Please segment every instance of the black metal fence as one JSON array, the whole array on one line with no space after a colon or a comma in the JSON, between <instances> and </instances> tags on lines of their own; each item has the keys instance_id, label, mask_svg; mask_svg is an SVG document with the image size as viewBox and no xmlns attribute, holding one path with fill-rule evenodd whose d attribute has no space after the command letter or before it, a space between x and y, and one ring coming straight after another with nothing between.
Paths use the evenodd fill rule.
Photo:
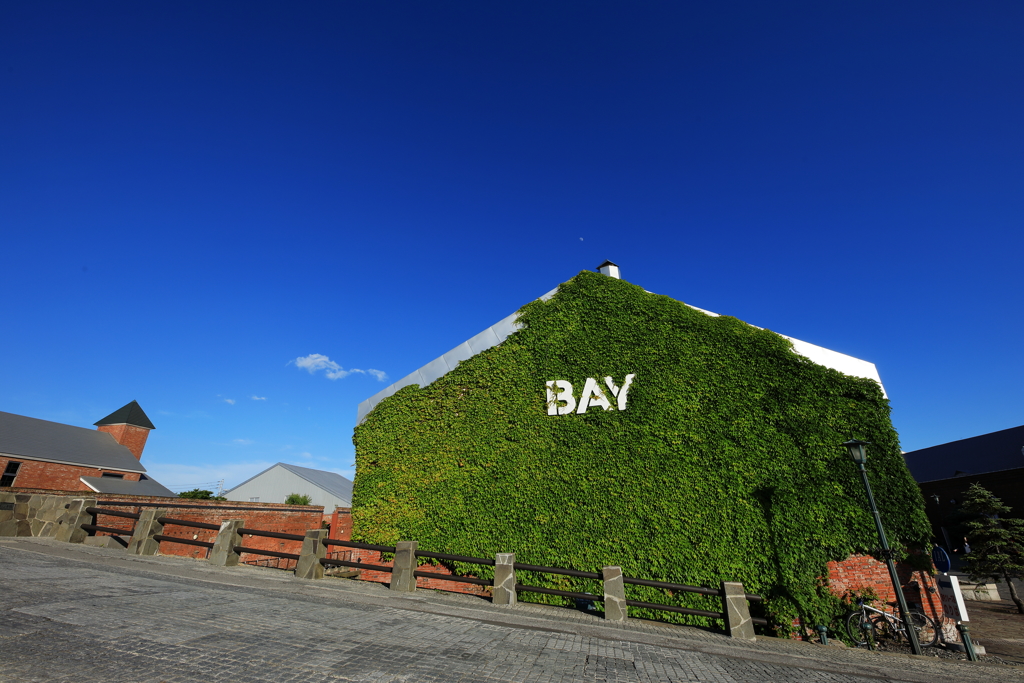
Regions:
<instances>
[{"instance_id":1,"label":"black metal fence","mask_svg":"<svg viewBox=\"0 0 1024 683\"><path fill-rule=\"evenodd\" d=\"M674 592L691 593L722 598L724 593L719 589L703 586L694 586L622 576L623 584L654 588ZM511 565L516 572L521 571L602 581L603 577L601 573L515 562ZM726 616L722 611L696 609L627 599L626 606L725 620ZM526 592L563 597L579 601L604 602L604 596L515 583L515 592ZM496 566L495 559L417 550L414 557L485 566ZM412 573L414 577L494 587L494 580L415 569ZM323 567L345 567L378 572L393 573L394 567L329 557L318 559ZM397 547L339 540L327 538L321 541L328 548L361 549L393 554L397 552ZM300 554L254 548L235 544L231 549L238 554L247 554L298 562ZM302 535L268 531L244 527L237 529L237 534L302 542L306 537ZM220 525L160 516L157 521L164 525L174 525L209 530L220 530ZM156 533L153 537L157 541L213 548L214 543ZM85 510L95 518L98 514L138 520L141 515L104 508L90 507ZM93 524L81 524L81 528L92 533L99 532L130 535L133 531ZM746 601L755 603L764 601L760 595L745 594ZM769 625L765 618L752 618L753 623L764 626ZM259 565L262 561L248 561Z\"/></svg>"}]
</instances>

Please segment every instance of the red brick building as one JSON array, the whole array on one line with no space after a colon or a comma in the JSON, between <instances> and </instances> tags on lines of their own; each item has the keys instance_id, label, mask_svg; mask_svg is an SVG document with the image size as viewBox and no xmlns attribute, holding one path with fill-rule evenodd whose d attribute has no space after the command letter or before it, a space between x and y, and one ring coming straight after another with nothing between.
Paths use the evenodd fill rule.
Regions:
<instances>
[{"instance_id":1,"label":"red brick building","mask_svg":"<svg viewBox=\"0 0 1024 683\"><path fill-rule=\"evenodd\" d=\"M174 496L172 492L148 476L140 460L150 431L155 427L135 400L95 423L97 429L93 430L0 411L0 487L158 496Z\"/></svg>"}]
</instances>

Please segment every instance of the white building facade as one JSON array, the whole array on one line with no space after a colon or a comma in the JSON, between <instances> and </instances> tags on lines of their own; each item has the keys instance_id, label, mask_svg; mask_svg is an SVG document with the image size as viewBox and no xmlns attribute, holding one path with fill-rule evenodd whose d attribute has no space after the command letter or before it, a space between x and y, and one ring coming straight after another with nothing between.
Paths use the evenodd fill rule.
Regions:
<instances>
[{"instance_id":1,"label":"white building facade","mask_svg":"<svg viewBox=\"0 0 1024 683\"><path fill-rule=\"evenodd\" d=\"M311 505L323 505L325 512L333 511L336 507L351 508L352 488L352 481L336 473L308 468L282 463L278 463L222 494L230 501L271 503L283 503L290 494L309 495Z\"/></svg>"}]
</instances>

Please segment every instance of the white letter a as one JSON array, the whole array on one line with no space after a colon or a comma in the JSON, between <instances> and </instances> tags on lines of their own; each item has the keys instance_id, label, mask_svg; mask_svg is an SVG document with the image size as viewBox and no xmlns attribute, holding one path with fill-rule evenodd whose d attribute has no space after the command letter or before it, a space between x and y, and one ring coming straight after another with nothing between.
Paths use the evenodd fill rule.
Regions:
<instances>
[{"instance_id":1,"label":"white letter a","mask_svg":"<svg viewBox=\"0 0 1024 683\"><path fill-rule=\"evenodd\" d=\"M587 378L581 397L577 413L584 414L588 408L597 406L602 407L606 410L612 409L610 403L606 397L595 379L591 378Z\"/></svg>"}]
</instances>

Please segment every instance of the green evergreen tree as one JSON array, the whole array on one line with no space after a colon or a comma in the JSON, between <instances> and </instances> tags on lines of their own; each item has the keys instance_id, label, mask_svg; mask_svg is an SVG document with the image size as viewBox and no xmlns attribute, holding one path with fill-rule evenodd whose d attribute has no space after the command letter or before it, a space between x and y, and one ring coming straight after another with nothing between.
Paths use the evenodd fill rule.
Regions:
<instances>
[{"instance_id":1,"label":"green evergreen tree","mask_svg":"<svg viewBox=\"0 0 1024 683\"><path fill-rule=\"evenodd\" d=\"M222 496L215 496L212 491L197 488L192 490L182 492L178 494L178 497L197 500L213 500L224 501L227 499Z\"/></svg>"},{"instance_id":2,"label":"green evergreen tree","mask_svg":"<svg viewBox=\"0 0 1024 683\"><path fill-rule=\"evenodd\" d=\"M311 496L304 494L291 493L286 498L284 502L285 504L298 505L310 505L312 501Z\"/></svg>"},{"instance_id":3,"label":"green evergreen tree","mask_svg":"<svg viewBox=\"0 0 1024 683\"><path fill-rule=\"evenodd\" d=\"M1011 598L1016 605L1019 613L1024 614L1024 604L1016 592L1012 579L1024 578L1024 520L1004 517L1012 510L989 491L975 482L967 492L962 507L963 511L973 516L966 524L971 551L964 557L964 569L975 582L985 577L1002 577L1008 585Z\"/></svg>"},{"instance_id":4,"label":"green evergreen tree","mask_svg":"<svg viewBox=\"0 0 1024 683\"><path fill-rule=\"evenodd\" d=\"M213 492L211 491L197 488L192 490L180 492L177 497L189 499L208 500L213 498Z\"/></svg>"}]
</instances>

